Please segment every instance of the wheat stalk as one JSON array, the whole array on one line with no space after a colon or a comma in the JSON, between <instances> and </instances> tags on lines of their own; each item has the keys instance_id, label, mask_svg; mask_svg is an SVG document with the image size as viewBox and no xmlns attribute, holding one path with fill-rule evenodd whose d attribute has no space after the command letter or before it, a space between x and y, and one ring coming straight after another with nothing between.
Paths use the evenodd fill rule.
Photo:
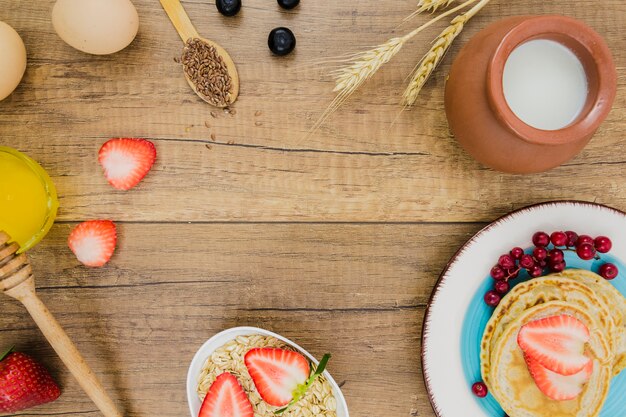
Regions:
<instances>
[{"instance_id":1,"label":"wheat stalk","mask_svg":"<svg viewBox=\"0 0 626 417\"><path fill-rule=\"evenodd\" d=\"M436 11L440 8L445 8L447 7L456 0L421 0L418 2L418 6L417 10L412 13L403 20L404 22L408 21L412 19L416 16L426 11L430 11L431 13Z\"/></svg>"},{"instance_id":2,"label":"wheat stalk","mask_svg":"<svg viewBox=\"0 0 626 417\"><path fill-rule=\"evenodd\" d=\"M336 85L333 91L354 91L375 73L383 65L396 55L405 43L405 39L401 38L393 38L382 44L372 49L359 54L355 56L356 60L347 66L332 72L336 80Z\"/></svg>"},{"instance_id":3,"label":"wheat stalk","mask_svg":"<svg viewBox=\"0 0 626 417\"><path fill-rule=\"evenodd\" d=\"M352 56L355 62L330 73L336 78L336 85L333 91L338 93L330 104L311 129L310 133L315 130L335 111L368 79L383 65L399 52L405 41L401 38L392 38L386 42L370 50Z\"/></svg>"},{"instance_id":4,"label":"wheat stalk","mask_svg":"<svg viewBox=\"0 0 626 417\"><path fill-rule=\"evenodd\" d=\"M440 62L455 38L460 34L466 21L463 15L455 17L447 28L442 31L437 38L431 48L420 61L412 75L408 86L403 94L402 104L409 106L414 104L420 91L425 83L431 75Z\"/></svg>"},{"instance_id":5,"label":"wheat stalk","mask_svg":"<svg viewBox=\"0 0 626 417\"><path fill-rule=\"evenodd\" d=\"M447 7L456 0L420 0L417 4L417 10L416 10L401 21L406 22L412 19L419 14L428 11L432 13L436 12L438 9Z\"/></svg>"},{"instance_id":6,"label":"wheat stalk","mask_svg":"<svg viewBox=\"0 0 626 417\"><path fill-rule=\"evenodd\" d=\"M418 9L417 14L425 11L429 11L433 12L441 7L445 8L456 0L420 0L418 3Z\"/></svg>"},{"instance_id":7,"label":"wheat stalk","mask_svg":"<svg viewBox=\"0 0 626 417\"><path fill-rule=\"evenodd\" d=\"M426 82L440 63L453 42L463 29L465 24L491 0L482 0L465 13L455 17L449 26L442 31L435 40L431 48L420 61L412 75L408 86L403 94L402 104L406 106L410 106L414 104L420 91Z\"/></svg>"},{"instance_id":8,"label":"wheat stalk","mask_svg":"<svg viewBox=\"0 0 626 417\"><path fill-rule=\"evenodd\" d=\"M379 69L399 52L405 43L411 39L416 35L433 24L451 14L477 1L478 0L467 0L466 2L442 14L401 37L393 38L382 44L370 50L355 55L352 63L344 67L332 72L336 81L336 86L334 91L354 91L367 80L373 76Z\"/></svg>"},{"instance_id":9,"label":"wheat stalk","mask_svg":"<svg viewBox=\"0 0 626 417\"><path fill-rule=\"evenodd\" d=\"M423 30L440 20L474 3L479 0L468 0L458 6L434 18L403 36L390 39L390 40L367 51L359 53L353 56L353 62L331 73L335 77L336 84L334 91L338 93L331 103L311 129L311 132L315 130L355 92L362 84L373 76L382 66L388 62L400 51L404 44L414 37Z\"/></svg>"}]
</instances>

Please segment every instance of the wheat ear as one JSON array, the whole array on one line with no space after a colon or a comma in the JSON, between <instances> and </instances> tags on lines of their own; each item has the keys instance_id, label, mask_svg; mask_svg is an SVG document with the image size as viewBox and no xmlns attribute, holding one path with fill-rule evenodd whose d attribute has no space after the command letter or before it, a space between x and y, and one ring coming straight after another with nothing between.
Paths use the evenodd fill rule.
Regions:
<instances>
[{"instance_id":1,"label":"wheat ear","mask_svg":"<svg viewBox=\"0 0 626 417\"><path fill-rule=\"evenodd\" d=\"M417 12L420 13L426 11L434 12L440 8L444 8L450 5L450 4L456 0L420 0L418 3L418 8Z\"/></svg>"},{"instance_id":2,"label":"wheat ear","mask_svg":"<svg viewBox=\"0 0 626 417\"><path fill-rule=\"evenodd\" d=\"M440 63L453 42L463 29L465 24L491 0L482 0L465 13L455 17L449 26L442 31L435 40L431 48L420 61L412 75L408 86L403 94L402 103L406 106L410 106L414 104L422 88L426 82Z\"/></svg>"},{"instance_id":3,"label":"wheat ear","mask_svg":"<svg viewBox=\"0 0 626 417\"><path fill-rule=\"evenodd\" d=\"M331 73L336 79L336 86L334 91L354 91L368 79L372 77L380 68L398 53L404 44L423 30L440 20L477 1L478 0L467 0L466 2L438 16L403 36L397 38L393 38L382 44L370 50L355 55L352 63Z\"/></svg>"},{"instance_id":4,"label":"wheat ear","mask_svg":"<svg viewBox=\"0 0 626 417\"><path fill-rule=\"evenodd\" d=\"M355 56L356 60L350 64L330 73L336 78L336 85L333 91L351 91L355 90L364 82L369 78L383 65L399 52L405 42L404 37L396 37L372 49L359 54Z\"/></svg>"},{"instance_id":5,"label":"wheat ear","mask_svg":"<svg viewBox=\"0 0 626 417\"><path fill-rule=\"evenodd\" d=\"M426 11L433 12L437 11L440 8L444 8L448 7L451 3L456 0L420 0L418 3L418 9L402 20L405 22L412 19L416 16Z\"/></svg>"},{"instance_id":6,"label":"wheat ear","mask_svg":"<svg viewBox=\"0 0 626 417\"><path fill-rule=\"evenodd\" d=\"M336 84L334 91L338 93L331 103L311 129L311 132L315 130L355 92L361 85L375 74L379 69L396 55L400 51L404 44L423 30L440 20L474 3L479 0L468 0L460 5L434 18L403 36L390 39L386 42L370 50L357 54L353 56L354 60L353 62L331 73L335 77Z\"/></svg>"}]
</instances>

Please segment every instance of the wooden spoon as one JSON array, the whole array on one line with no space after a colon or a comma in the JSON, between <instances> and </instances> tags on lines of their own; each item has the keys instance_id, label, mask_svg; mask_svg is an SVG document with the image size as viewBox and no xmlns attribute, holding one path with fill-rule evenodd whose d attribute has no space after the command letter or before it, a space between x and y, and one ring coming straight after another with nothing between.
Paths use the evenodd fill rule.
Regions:
<instances>
[{"instance_id":1,"label":"wooden spoon","mask_svg":"<svg viewBox=\"0 0 626 417\"><path fill-rule=\"evenodd\" d=\"M227 68L228 73L231 78L231 87L228 104L220 105L211 102L201 93L197 89L195 85L185 71L185 76L189 84L199 97L208 103L217 107L226 107L236 101L239 93L239 76L235 64L230 56L225 49L215 42L201 37L193 25L179 0L160 0L160 2L184 43L186 44L189 39L199 39L216 49L218 55L222 57Z\"/></svg>"},{"instance_id":2,"label":"wooden spoon","mask_svg":"<svg viewBox=\"0 0 626 417\"><path fill-rule=\"evenodd\" d=\"M100 382L94 373L89 367L75 346L62 328L36 294L32 270L26 254L15 254L20 247L16 242L10 243L10 236L0 230L0 290L9 296L18 300L24 305L48 341L83 389L101 411L105 417L122 417L122 413L118 411L113 401L109 398Z\"/></svg>"}]
</instances>

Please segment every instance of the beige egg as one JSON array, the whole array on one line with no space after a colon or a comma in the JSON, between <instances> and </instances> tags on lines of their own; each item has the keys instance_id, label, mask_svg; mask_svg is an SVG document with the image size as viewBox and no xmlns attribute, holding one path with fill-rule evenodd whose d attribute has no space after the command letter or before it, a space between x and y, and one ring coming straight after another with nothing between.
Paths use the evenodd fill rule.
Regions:
<instances>
[{"instance_id":1,"label":"beige egg","mask_svg":"<svg viewBox=\"0 0 626 417\"><path fill-rule=\"evenodd\" d=\"M52 21L57 34L69 45L81 51L97 55L103 55L115 53L127 47L134 39L138 31L139 20L137 11L132 3L128 0L57 0L52 12Z\"/></svg>"},{"instance_id":2,"label":"beige egg","mask_svg":"<svg viewBox=\"0 0 626 417\"><path fill-rule=\"evenodd\" d=\"M25 72L27 60L25 46L20 36L12 27L5 23L0 21L0 100L4 99L12 93L19 84Z\"/></svg>"}]
</instances>

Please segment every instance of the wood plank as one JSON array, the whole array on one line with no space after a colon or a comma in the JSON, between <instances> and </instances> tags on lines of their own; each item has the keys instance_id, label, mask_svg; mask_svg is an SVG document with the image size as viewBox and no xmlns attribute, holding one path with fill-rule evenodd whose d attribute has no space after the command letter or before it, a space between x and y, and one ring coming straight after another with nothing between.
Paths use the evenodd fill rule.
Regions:
<instances>
[{"instance_id":1,"label":"wood plank","mask_svg":"<svg viewBox=\"0 0 626 417\"><path fill-rule=\"evenodd\" d=\"M413 10L414 2L370 1L348 2L303 2L297 11L286 13L264 0L245 0L243 14L234 20L218 16L211 2L192 0L183 2L201 33L223 44L236 60L244 83L235 114L215 113L191 93L174 58L182 45L156 0L135 0L141 16L141 32L131 47L110 57L92 57L70 49L54 33L49 16L54 1L0 0L0 17L21 32L29 51L29 67L23 83L10 98L0 103L0 143L26 151L46 167L57 184L61 200L60 222L31 254L41 295L129 415L187 416L184 382L188 363L199 344L218 331L235 325L257 325L294 339L318 356L328 351L335 353L330 370L343 385L352 415L433 416L422 381L419 357L421 324L427 300L437 276L457 247L480 227L481 223L449 224L445 222L484 222L517 207L549 199L580 198L626 208L622 136L626 131L626 41L621 30L626 24L626 5L622 0L578 1L568 5L567 14L584 20L607 38L619 70L619 89L615 108L590 145L578 158L551 173L523 177L494 173L473 162L450 138L443 110L443 86L452 58L469 38L487 24L508 15L562 13L563 5L541 0L493 1L466 29L413 110L400 113L396 103L407 74L443 24L419 37L315 134L306 140L302 139L332 97L332 79L310 62L362 49L403 32L395 25ZM67 373L18 303L5 297L0 318L0 347L13 343L43 359L64 386L64 396L56 403L17 415L100 415ZM106 184L95 158L102 141L118 135L152 138L158 147L160 158L151 175L133 192L119 193ZM66 239L74 220L109 218L119 221L120 245L111 263L101 270L80 267L67 248ZM286 24L296 31L299 44L296 54L283 60L270 57L264 42L270 28ZM314 222L431 222L427 224L320 224ZM271 222L313 222L304 224L275 224Z\"/></svg>"},{"instance_id":2,"label":"wood plank","mask_svg":"<svg viewBox=\"0 0 626 417\"><path fill-rule=\"evenodd\" d=\"M253 325L273 330L293 339L318 356L328 351L334 354L330 368L337 381L345 381L344 390L353 416L390 415L433 416L422 381L419 355L421 323L429 294L441 269L460 244L482 225L274 225L120 224L121 243L111 263L101 269L89 269L79 266L65 245L70 224L56 225L50 234L31 254L40 294L115 397L125 406L127 416L153 415L178 417L186 415L185 372L196 349L210 336L225 328L240 325ZM67 373L18 303L5 297L0 322L0 347L13 343L43 359L63 384L64 394L57 402L22 415L99 415Z\"/></svg>"},{"instance_id":3,"label":"wood plank","mask_svg":"<svg viewBox=\"0 0 626 417\"><path fill-rule=\"evenodd\" d=\"M32 144L29 154L44 163L57 185L60 198L59 220L72 221L100 218L129 221L193 221L197 222L260 221L281 222L306 221L408 222L423 221L447 222L466 221L489 221L510 211L530 204L549 200L580 199L611 205L622 210L626 209L625 161L619 145L610 152L615 161L589 161L582 157L547 174L516 176L501 174L482 168L467 160L438 157L436 163L429 162L429 155L369 155L310 152L292 152L235 145L155 140L160 156L153 170L138 187L129 192L120 192L108 185L97 162L97 151L103 140L65 139L59 141L48 138L45 143Z\"/></svg>"},{"instance_id":4,"label":"wood plank","mask_svg":"<svg viewBox=\"0 0 626 417\"><path fill-rule=\"evenodd\" d=\"M316 134L304 141L304 135L332 97L332 82L321 70L305 66L314 60L360 50L403 32L394 26L415 7L412 2L306 2L296 11L286 14L264 0L248 0L240 17L231 20L219 17L210 2L188 1L184 3L201 33L225 45L237 62L243 82L235 114L214 113L190 91L174 59L182 44L157 1L136 0L141 17L140 35L128 49L108 57L92 57L67 47L54 33L49 17L53 1L0 0L0 18L12 24L24 37L31 61L23 83L10 98L0 103L0 143L28 152L46 167L59 187L62 209L58 218L69 221L102 216L132 221L486 221L526 204L551 199L587 199L626 209L622 137L626 132L626 41L620 29L626 26L626 5L622 0L578 1L568 6L567 14L582 19L604 35L612 49L619 72L619 90L614 110L589 146L573 161L544 175L516 176L491 172L475 162L450 138L443 110L443 87L450 62L462 44L485 25L505 16L529 13L562 13L562 4L537 0L508 3L493 1L468 25L434 79L427 86L417 108L400 114L395 104L407 74L437 31L423 33ZM106 139L118 136L139 136L154 139L161 154L157 166L142 185L131 193L119 193L105 184L95 159L98 148ZM281 23L296 29L299 42L297 54L286 59L271 58L264 44L268 30Z\"/></svg>"}]
</instances>

